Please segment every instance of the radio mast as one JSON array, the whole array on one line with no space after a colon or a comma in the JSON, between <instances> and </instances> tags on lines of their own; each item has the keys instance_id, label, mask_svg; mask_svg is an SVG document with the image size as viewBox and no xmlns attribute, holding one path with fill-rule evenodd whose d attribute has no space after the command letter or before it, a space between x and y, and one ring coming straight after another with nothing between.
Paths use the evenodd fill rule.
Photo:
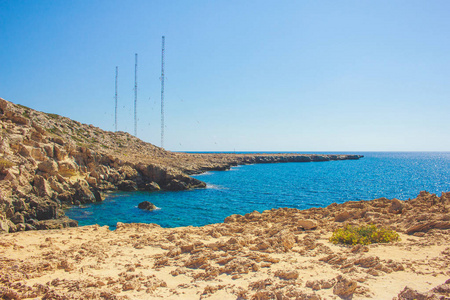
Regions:
<instances>
[{"instance_id":1,"label":"radio mast","mask_svg":"<svg viewBox=\"0 0 450 300\"><path fill-rule=\"evenodd\" d=\"M138 55L136 52L135 57L135 85L134 89L135 93L134 106L134 135L137 136L137 69Z\"/></svg>"},{"instance_id":2,"label":"radio mast","mask_svg":"<svg viewBox=\"0 0 450 300\"><path fill-rule=\"evenodd\" d=\"M162 50L161 69L161 117L161 147L164 148L164 61L165 41L165 36L162 36Z\"/></svg>"},{"instance_id":3,"label":"radio mast","mask_svg":"<svg viewBox=\"0 0 450 300\"><path fill-rule=\"evenodd\" d=\"M115 130L117 133L117 115L118 97L118 91L117 93L118 85L118 66L116 66L115 81Z\"/></svg>"}]
</instances>

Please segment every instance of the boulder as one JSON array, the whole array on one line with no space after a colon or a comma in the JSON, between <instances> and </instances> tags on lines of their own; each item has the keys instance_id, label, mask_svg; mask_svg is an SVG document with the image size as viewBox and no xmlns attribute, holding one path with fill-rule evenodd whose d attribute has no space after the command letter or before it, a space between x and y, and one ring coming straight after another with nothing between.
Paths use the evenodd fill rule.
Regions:
<instances>
[{"instance_id":1,"label":"boulder","mask_svg":"<svg viewBox=\"0 0 450 300\"><path fill-rule=\"evenodd\" d=\"M426 232L432 229L450 229L450 221L430 221L426 222L427 221L416 224L410 227L406 230L406 233L410 235L415 233L418 232Z\"/></svg>"},{"instance_id":2,"label":"boulder","mask_svg":"<svg viewBox=\"0 0 450 300\"><path fill-rule=\"evenodd\" d=\"M58 193L63 193L65 190L64 186L61 184L55 176L51 176L53 177L48 178L48 182L51 188Z\"/></svg>"},{"instance_id":3,"label":"boulder","mask_svg":"<svg viewBox=\"0 0 450 300\"><path fill-rule=\"evenodd\" d=\"M16 212L20 212L26 210L26 205L24 201L25 200L20 199L17 199L12 202L12 203Z\"/></svg>"},{"instance_id":4,"label":"boulder","mask_svg":"<svg viewBox=\"0 0 450 300\"><path fill-rule=\"evenodd\" d=\"M131 180L124 180L120 182L119 181L118 188L121 191L137 191L138 189L136 182L135 182Z\"/></svg>"},{"instance_id":5,"label":"boulder","mask_svg":"<svg viewBox=\"0 0 450 300\"><path fill-rule=\"evenodd\" d=\"M172 179L165 187L165 189L171 191L179 191L188 189L188 188L187 184L179 180L175 179Z\"/></svg>"},{"instance_id":6,"label":"boulder","mask_svg":"<svg viewBox=\"0 0 450 300\"><path fill-rule=\"evenodd\" d=\"M0 234L4 233L8 233L10 228L9 229L9 225L7 221L8 220L0 220Z\"/></svg>"},{"instance_id":7,"label":"boulder","mask_svg":"<svg viewBox=\"0 0 450 300\"><path fill-rule=\"evenodd\" d=\"M425 300L429 299L426 294L419 293L419 292L411 288L407 287L405 287L398 295L397 299L400 300Z\"/></svg>"},{"instance_id":8,"label":"boulder","mask_svg":"<svg viewBox=\"0 0 450 300\"><path fill-rule=\"evenodd\" d=\"M36 194L39 196L44 197L46 196L49 197L52 195L51 188L46 179L43 177L39 175L35 175L34 180L34 186L36 190Z\"/></svg>"},{"instance_id":9,"label":"boulder","mask_svg":"<svg viewBox=\"0 0 450 300\"><path fill-rule=\"evenodd\" d=\"M59 174L65 177L69 177L73 176L77 174L77 168L73 162L69 161L63 161L58 163Z\"/></svg>"},{"instance_id":10,"label":"boulder","mask_svg":"<svg viewBox=\"0 0 450 300\"><path fill-rule=\"evenodd\" d=\"M24 223L25 221L24 217L20 212L16 212L12 218L10 220L15 224Z\"/></svg>"},{"instance_id":11,"label":"boulder","mask_svg":"<svg viewBox=\"0 0 450 300\"><path fill-rule=\"evenodd\" d=\"M40 202L36 209L36 218L39 220L44 220L55 219L57 216L57 204L54 202L50 201Z\"/></svg>"},{"instance_id":12,"label":"boulder","mask_svg":"<svg viewBox=\"0 0 450 300\"><path fill-rule=\"evenodd\" d=\"M61 161L66 159L67 157L67 153L63 148L58 146L59 145L54 145L54 156L57 161Z\"/></svg>"},{"instance_id":13,"label":"boulder","mask_svg":"<svg viewBox=\"0 0 450 300\"><path fill-rule=\"evenodd\" d=\"M298 220L298 225L299 229L306 230L312 230L317 228L317 223L315 221L311 220L300 220L299 222Z\"/></svg>"},{"instance_id":14,"label":"boulder","mask_svg":"<svg viewBox=\"0 0 450 300\"><path fill-rule=\"evenodd\" d=\"M11 111L7 111L6 116L9 119L13 122L20 125L30 125L30 120L18 114Z\"/></svg>"},{"instance_id":15,"label":"boulder","mask_svg":"<svg viewBox=\"0 0 450 300\"><path fill-rule=\"evenodd\" d=\"M42 161L46 160L46 154L44 150L40 148L38 148L32 147L30 153L32 158L33 158L38 161Z\"/></svg>"},{"instance_id":16,"label":"boulder","mask_svg":"<svg viewBox=\"0 0 450 300\"><path fill-rule=\"evenodd\" d=\"M389 213L399 214L402 213L403 210L405 205L404 204L403 202L399 200L394 198L391 202L391 206L389 208Z\"/></svg>"},{"instance_id":17,"label":"boulder","mask_svg":"<svg viewBox=\"0 0 450 300\"><path fill-rule=\"evenodd\" d=\"M90 189L88 183L84 180L78 180L73 186L75 190L74 200L78 200L81 203L92 203L96 202L96 199L94 195Z\"/></svg>"},{"instance_id":18,"label":"boulder","mask_svg":"<svg viewBox=\"0 0 450 300\"><path fill-rule=\"evenodd\" d=\"M157 208L155 205L148 201L144 201L144 202L139 203L138 208L144 210L153 210Z\"/></svg>"},{"instance_id":19,"label":"boulder","mask_svg":"<svg viewBox=\"0 0 450 300\"><path fill-rule=\"evenodd\" d=\"M335 222L343 222L347 220L352 217L348 211L345 211L340 213L335 216Z\"/></svg>"},{"instance_id":20,"label":"boulder","mask_svg":"<svg viewBox=\"0 0 450 300\"><path fill-rule=\"evenodd\" d=\"M38 169L43 172L51 175L55 175L57 173L58 169L58 165L54 160L50 159L48 160L47 160L38 164Z\"/></svg>"},{"instance_id":21,"label":"boulder","mask_svg":"<svg viewBox=\"0 0 450 300\"><path fill-rule=\"evenodd\" d=\"M151 183L146 183L140 187L141 190L148 191L158 191L160 190L160 186L155 182L149 182Z\"/></svg>"},{"instance_id":22,"label":"boulder","mask_svg":"<svg viewBox=\"0 0 450 300\"><path fill-rule=\"evenodd\" d=\"M102 202L105 198L103 194L96 189L95 188L92 192L96 200L96 202Z\"/></svg>"},{"instance_id":23,"label":"boulder","mask_svg":"<svg viewBox=\"0 0 450 300\"><path fill-rule=\"evenodd\" d=\"M353 294L357 287L357 282L354 280L350 280L340 275L335 279L337 279L337 283L335 285L333 289L333 293L338 296L345 299L346 298L350 298Z\"/></svg>"}]
</instances>

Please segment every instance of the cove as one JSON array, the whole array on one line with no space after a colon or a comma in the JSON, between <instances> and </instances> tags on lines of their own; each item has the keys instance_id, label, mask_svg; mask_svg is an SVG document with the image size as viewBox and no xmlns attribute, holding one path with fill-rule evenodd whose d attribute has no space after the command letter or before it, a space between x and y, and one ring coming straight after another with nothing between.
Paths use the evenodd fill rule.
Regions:
<instances>
[{"instance_id":1,"label":"cove","mask_svg":"<svg viewBox=\"0 0 450 300\"><path fill-rule=\"evenodd\" d=\"M118 192L109 194L104 202L75 207L66 210L67 216L78 221L80 226L96 224L109 226L114 229L117 222L130 223L155 223L163 227L198 226L214 223L223 222L224 218L232 214L244 214L256 210L261 212L268 209L283 207L303 209L326 206L334 202L339 203L350 201L368 200L382 197L403 199L414 198L423 190L439 194L445 191L450 191L450 152L364 152L364 159L347 161L334 161L303 163L286 163L246 165L234 167L229 171L214 171L192 176L207 183L207 188L175 192ZM153 211L142 211L136 207L141 201L150 201L160 209Z\"/></svg>"}]
</instances>

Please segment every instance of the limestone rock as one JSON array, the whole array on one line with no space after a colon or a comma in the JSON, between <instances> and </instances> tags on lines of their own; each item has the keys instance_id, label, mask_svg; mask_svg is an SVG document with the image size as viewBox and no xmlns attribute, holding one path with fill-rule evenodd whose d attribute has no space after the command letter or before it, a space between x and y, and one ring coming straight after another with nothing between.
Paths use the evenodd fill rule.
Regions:
<instances>
[{"instance_id":1,"label":"limestone rock","mask_svg":"<svg viewBox=\"0 0 450 300\"><path fill-rule=\"evenodd\" d=\"M61 147L57 145L54 145L54 156L57 161L62 161L66 159L68 155L67 151L66 151Z\"/></svg>"},{"instance_id":2,"label":"limestone rock","mask_svg":"<svg viewBox=\"0 0 450 300\"><path fill-rule=\"evenodd\" d=\"M442 229L450 229L450 221L430 221L428 222L422 222L418 224L412 226L407 229L406 232L408 234L413 234L417 232L426 232L430 230L435 228Z\"/></svg>"},{"instance_id":3,"label":"limestone rock","mask_svg":"<svg viewBox=\"0 0 450 300\"><path fill-rule=\"evenodd\" d=\"M335 222L343 222L347 220L352 217L348 211L344 211L340 213L335 216Z\"/></svg>"},{"instance_id":4,"label":"limestone rock","mask_svg":"<svg viewBox=\"0 0 450 300\"><path fill-rule=\"evenodd\" d=\"M312 230L317 228L317 223L315 221L311 220L300 220L299 222L298 220L298 225L299 229L306 230Z\"/></svg>"},{"instance_id":5,"label":"limestone rock","mask_svg":"<svg viewBox=\"0 0 450 300\"><path fill-rule=\"evenodd\" d=\"M348 298L352 296L357 287L357 282L353 280L348 279L340 275L336 278L338 282L334 285L333 292L334 294L343 298Z\"/></svg>"},{"instance_id":6,"label":"limestone rock","mask_svg":"<svg viewBox=\"0 0 450 300\"><path fill-rule=\"evenodd\" d=\"M146 183L142 186L140 188L141 190L148 191L159 191L161 189L159 185L155 182L149 182L151 183Z\"/></svg>"},{"instance_id":7,"label":"limestone rock","mask_svg":"<svg viewBox=\"0 0 450 300\"><path fill-rule=\"evenodd\" d=\"M429 299L426 294L419 293L419 292L411 288L407 287L405 287L399 294L397 298L399 300L425 300Z\"/></svg>"},{"instance_id":8,"label":"limestone rock","mask_svg":"<svg viewBox=\"0 0 450 300\"><path fill-rule=\"evenodd\" d=\"M65 177L67 177L74 176L77 172L77 168L73 162L71 161L65 160L67 161L62 161L58 163L58 168L59 174Z\"/></svg>"},{"instance_id":9,"label":"limestone rock","mask_svg":"<svg viewBox=\"0 0 450 300\"><path fill-rule=\"evenodd\" d=\"M168 183L165 187L166 190L173 191L179 191L188 189L188 185L180 180L174 179Z\"/></svg>"},{"instance_id":10,"label":"limestone rock","mask_svg":"<svg viewBox=\"0 0 450 300\"><path fill-rule=\"evenodd\" d=\"M43 197L49 197L52 195L51 188L49 184L45 178L39 175L35 175L34 180L34 186L36 190L37 195Z\"/></svg>"},{"instance_id":11,"label":"limestone rock","mask_svg":"<svg viewBox=\"0 0 450 300\"><path fill-rule=\"evenodd\" d=\"M16 212L20 212L26 210L27 208L27 206L23 199L17 199L15 200L13 200L12 205L13 205Z\"/></svg>"},{"instance_id":12,"label":"limestone rock","mask_svg":"<svg viewBox=\"0 0 450 300\"><path fill-rule=\"evenodd\" d=\"M55 219L57 216L57 204L51 201L47 201L45 202L41 202L36 208L36 218L39 220L44 220Z\"/></svg>"},{"instance_id":13,"label":"limestone rock","mask_svg":"<svg viewBox=\"0 0 450 300\"><path fill-rule=\"evenodd\" d=\"M298 278L299 276L299 272L295 270L290 271L282 270L277 270L274 275L282 279L287 280L294 280Z\"/></svg>"},{"instance_id":14,"label":"limestone rock","mask_svg":"<svg viewBox=\"0 0 450 300\"><path fill-rule=\"evenodd\" d=\"M124 180L120 182L119 181L118 188L119 190L124 191L137 191L138 189L136 182L135 182L131 180Z\"/></svg>"},{"instance_id":15,"label":"limestone rock","mask_svg":"<svg viewBox=\"0 0 450 300\"><path fill-rule=\"evenodd\" d=\"M48 160L47 160L38 164L38 169L43 172L51 175L55 175L57 173L58 169L58 165L54 160L50 159Z\"/></svg>"},{"instance_id":16,"label":"limestone rock","mask_svg":"<svg viewBox=\"0 0 450 300\"><path fill-rule=\"evenodd\" d=\"M155 205L148 201L144 201L144 202L139 203L138 207L139 209L148 210L153 210L157 208Z\"/></svg>"},{"instance_id":17,"label":"limestone rock","mask_svg":"<svg viewBox=\"0 0 450 300\"><path fill-rule=\"evenodd\" d=\"M8 233L10 228L9 229L8 221L6 220L0 220L0 234L4 233Z\"/></svg>"},{"instance_id":18,"label":"limestone rock","mask_svg":"<svg viewBox=\"0 0 450 300\"><path fill-rule=\"evenodd\" d=\"M76 227L78 226L78 222L74 220L72 220L66 217L66 218L59 219L43 220L36 223L36 229L40 230L57 229L65 228L70 227Z\"/></svg>"},{"instance_id":19,"label":"limestone rock","mask_svg":"<svg viewBox=\"0 0 450 300\"><path fill-rule=\"evenodd\" d=\"M399 214L403 212L402 211L405 205L399 200L394 198L393 200L392 198L391 206L389 208L389 213Z\"/></svg>"},{"instance_id":20,"label":"limestone rock","mask_svg":"<svg viewBox=\"0 0 450 300\"><path fill-rule=\"evenodd\" d=\"M88 183L84 180L78 180L73 186L75 190L74 200L78 200L81 203L92 203L96 202L96 199L89 187Z\"/></svg>"},{"instance_id":21,"label":"limestone rock","mask_svg":"<svg viewBox=\"0 0 450 300\"><path fill-rule=\"evenodd\" d=\"M16 212L13 217L12 216L10 220L15 224L22 223L26 222L25 221L24 217L20 212Z\"/></svg>"}]
</instances>

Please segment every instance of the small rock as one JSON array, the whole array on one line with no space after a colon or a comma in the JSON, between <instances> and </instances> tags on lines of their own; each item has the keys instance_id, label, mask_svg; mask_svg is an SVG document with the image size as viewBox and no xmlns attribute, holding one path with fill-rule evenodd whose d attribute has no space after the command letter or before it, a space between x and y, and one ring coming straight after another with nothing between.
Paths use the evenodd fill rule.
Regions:
<instances>
[{"instance_id":1,"label":"small rock","mask_svg":"<svg viewBox=\"0 0 450 300\"><path fill-rule=\"evenodd\" d=\"M343 222L347 220L352 217L348 211L345 211L340 213L335 216L335 222Z\"/></svg>"},{"instance_id":2,"label":"small rock","mask_svg":"<svg viewBox=\"0 0 450 300\"><path fill-rule=\"evenodd\" d=\"M309 230L316 229L317 227L317 223L315 221L311 220L300 220L298 223L299 228L305 230Z\"/></svg>"},{"instance_id":3,"label":"small rock","mask_svg":"<svg viewBox=\"0 0 450 300\"><path fill-rule=\"evenodd\" d=\"M148 201L144 201L144 202L139 203L138 207L139 209L148 210L153 210L157 208L155 205Z\"/></svg>"},{"instance_id":4,"label":"small rock","mask_svg":"<svg viewBox=\"0 0 450 300\"><path fill-rule=\"evenodd\" d=\"M391 206L389 208L389 213L399 214L403 212L402 211L404 207L404 203L399 200L394 198L391 202Z\"/></svg>"},{"instance_id":5,"label":"small rock","mask_svg":"<svg viewBox=\"0 0 450 300\"><path fill-rule=\"evenodd\" d=\"M357 287L357 283L356 281L345 278L340 275L335 279L337 279L337 283L335 285L333 289L333 293L338 296L345 298L348 298L352 296Z\"/></svg>"},{"instance_id":6,"label":"small rock","mask_svg":"<svg viewBox=\"0 0 450 300\"><path fill-rule=\"evenodd\" d=\"M297 279L299 275L298 271L289 271L279 270L275 272L275 276L276 276L282 279L287 280L293 280Z\"/></svg>"},{"instance_id":7,"label":"small rock","mask_svg":"<svg viewBox=\"0 0 450 300\"><path fill-rule=\"evenodd\" d=\"M399 299L397 300L426 300L428 295L420 293L419 292L408 287L405 287L404 290L399 293L397 298Z\"/></svg>"}]
</instances>

